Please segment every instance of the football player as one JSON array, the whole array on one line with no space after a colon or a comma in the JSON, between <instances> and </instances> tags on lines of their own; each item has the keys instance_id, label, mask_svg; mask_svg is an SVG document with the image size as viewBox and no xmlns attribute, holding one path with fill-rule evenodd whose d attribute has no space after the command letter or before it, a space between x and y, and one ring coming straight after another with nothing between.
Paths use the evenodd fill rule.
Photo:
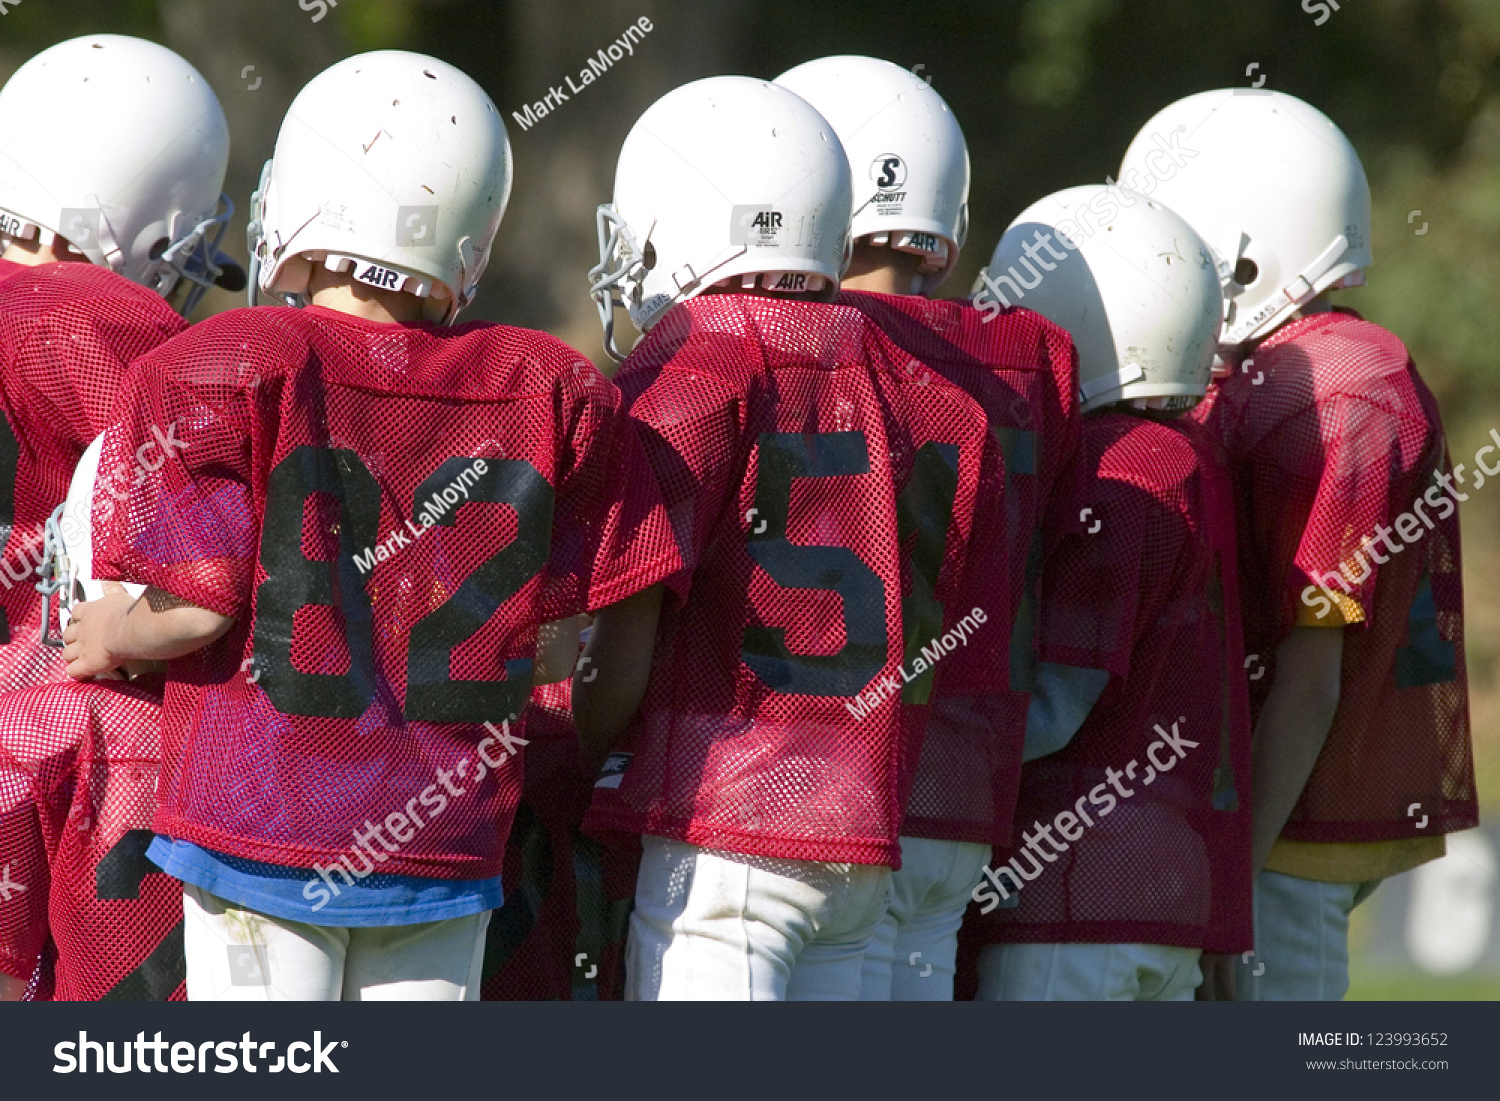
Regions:
<instances>
[{"instance_id":1,"label":"football player","mask_svg":"<svg viewBox=\"0 0 1500 1101\"><path fill-rule=\"evenodd\" d=\"M1224 261L1232 299L1221 337L1234 375L1219 381L1198 414L1228 451L1238 500L1242 597L1255 734L1253 863L1256 871L1256 956L1239 964L1240 994L1263 999L1341 999L1347 988L1348 914L1382 879L1443 855L1445 834L1477 824L1466 683L1457 502L1465 500L1465 467L1450 465L1437 404L1397 336L1330 302L1330 291L1361 284L1370 262L1371 200L1361 161L1342 131L1320 111L1289 95L1225 90L1195 94L1165 108L1144 125L1124 157L1121 180L1154 179L1154 194L1195 226ZM1173 141L1194 152L1163 163Z\"/></svg>"},{"instance_id":2,"label":"football player","mask_svg":"<svg viewBox=\"0 0 1500 1101\"><path fill-rule=\"evenodd\" d=\"M243 273L216 250L232 209L221 193L230 143L225 119L213 91L195 69L170 49L136 38L99 34L60 43L29 59L0 90L0 114L8 123L0 151L0 515L6 539L0 563L0 692L62 677L58 650L40 642L56 626L45 622L34 583L43 554L43 529L86 445L109 424L108 413L128 362L184 329L187 322L168 304L175 301L185 317L212 282L243 286ZM176 442L182 426L162 424L157 437L106 474L108 491L118 493Z\"/></svg>"},{"instance_id":3,"label":"football player","mask_svg":"<svg viewBox=\"0 0 1500 1101\"><path fill-rule=\"evenodd\" d=\"M692 576L685 600L664 611L646 699L606 764L585 826L605 834L640 835L643 849L627 950L627 997L639 999L856 999L863 957L885 908L935 664L981 631L1009 632L1004 611L962 603L973 538L1003 542L1004 466L981 407L959 387L891 341L859 311L830 303L848 256L851 189L847 159L830 125L802 99L776 84L723 76L684 85L655 102L632 127L619 155L613 204L599 209L601 255L593 289L608 331L616 292L645 336L616 375L639 422ZM574 674L575 719L585 743L602 751L618 731L595 710L614 693L601 676L640 643L630 621L609 612L597 618L585 655L602 673L593 684Z\"/></svg>"},{"instance_id":4,"label":"football player","mask_svg":"<svg viewBox=\"0 0 1500 1101\"><path fill-rule=\"evenodd\" d=\"M810 102L835 129L849 159L854 189L853 254L837 300L866 314L897 346L979 399L1006 451L1008 562L976 572L982 586L971 601L1015 624L1012 636L990 630L945 662L935 682L932 712L901 838L902 866L893 876L892 901L865 961L861 1000L952 1000L958 926L993 844L1008 844L1020 771L1027 697L1033 672L1035 580L1040 558L1040 517L1058 474L1075 454L1079 434L1074 357L1066 334L1024 310L999 314L999 303L930 300L955 263L967 232L969 161L963 133L942 97L905 68L869 57L838 56L800 64L775 80Z\"/></svg>"},{"instance_id":5,"label":"football player","mask_svg":"<svg viewBox=\"0 0 1500 1101\"><path fill-rule=\"evenodd\" d=\"M1041 231L1065 254L1026 293L1026 304L1068 329L1076 342L1084 423L1079 470L1053 502L1049 531L1072 530L1047 548L1040 608L1040 659L1078 674L1039 679L1028 720L1028 757L1017 814L1019 841L998 857L974 896L979 905L978 997L989 1000L1191 1000L1200 982L1200 950L1235 951L1250 948L1249 803L1240 794L1248 780L1249 730L1236 586L1233 505L1227 472L1208 433L1181 413L1203 396L1209 380L1223 304L1213 255L1185 222L1159 204L1126 189L1089 185L1050 195L1019 215L996 248L988 273L1017 270Z\"/></svg>"},{"instance_id":6,"label":"football player","mask_svg":"<svg viewBox=\"0 0 1500 1101\"><path fill-rule=\"evenodd\" d=\"M40 966L42 996L65 1000L179 1000L185 995L181 887L146 859L159 763L163 676L160 668L126 661L123 670L100 675L114 678L44 684L0 696L0 888L0 999L17 998ZM61 598L60 621L66 626L72 599L98 599L103 593L91 570L90 509L102 441L96 440L85 452L65 503L48 523L47 571Z\"/></svg>"},{"instance_id":7,"label":"football player","mask_svg":"<svg viewBox=\"0 0 1500 1101\"><path fill-rule=\"evenodd\" d=\"M475 292L511 190L511 150L497 107L458 69L421 54L385 50L346 58L312 80L289 107L254 210L258 291L306 304L230 311L207 320L132 365L105 440L104 467L139 448L157 424L184 423L183 448L131 488L94 547L103 571L150 585L138 602L115 593L80 607L66 635L70 675L89 675L129 657L168 659L162 779L150 857L183 882L189 998L477 1000L488 912L502 902L502 855L521 787L519 717L536 679L555 680L572 670L578 635L539 654L538 627L615 601L634 600L654 619L661 579L681 569L668 521L618 391L573 349L541 333L479 322L450 327Z\"/></svg>"}]
</instances>

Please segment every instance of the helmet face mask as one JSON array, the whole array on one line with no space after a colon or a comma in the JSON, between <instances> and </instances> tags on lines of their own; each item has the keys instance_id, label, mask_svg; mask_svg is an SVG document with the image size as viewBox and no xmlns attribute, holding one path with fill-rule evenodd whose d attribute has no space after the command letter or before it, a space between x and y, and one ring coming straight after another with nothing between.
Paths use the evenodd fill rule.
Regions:
<instances>
[{"instance_id":1,"label":"helmet face mask","mask_svg":"<svg viewBox=\"0 0 1500 1101\"><path fill-rule=\"evenodd\" d=\"M617 165L614 200L597 211L600 262L590 271L590 292L598 308L610 354L619 357L613 330L613 309L623 304L638 330L647 332L672 305L718 287L800 295L838 282L849 260L848 222L851 188L847 163L838 140L824 119L797 96L770 83L743 77L716 77L689 83L663 96L642 115L624 141Z\"/></svg>"},{"instance_id":2,"label":"helmet face mask","mask_svg":"<svg viewBox=\"0 0 1500 1101\"><path fill-rule=\"evenodd\" d=\"M200 286L236 283L237 266L211 246L199 247L227 203L221 191L230 148L227 125L216 97L198 72L174 52L145 40L115 35L97 35L62 42L28 60L0 90L0 110L12 124L0 154L0 235L16 241L34 240L57 248L63 241L89 261L166 296L184 276ZM179 312L188 313L203 291L189 294ZM58 134L69 137L67 157L57 153Z\"/></svg>"},{"instance_id":3,"label":"helmet face mask","mask_svg":"<svg viewBox=\"0 0 1500 1101\"><path fill-rule=\"evenodd\" d=\"M449 324L472 300L510 195L512 176L511 146L497 107L474 81L453 66L421 54L391 50L356 55L334 65L304 86L289 109L252 204L248 235L254 272L252 300L267 293L294 304L305 297L312 262L376 288L413 294L424 299L424 316L430 321Z\"/></svg>"},{"instance_id":4,"label":"helmet face mask","mask_svg":"<svg viewBox=\"0 0 1500 1101\"><path fill-rule=\"evenodd\" d=\"M854 197L851 232L856 242L918 255L922 260L916 293L933 295L955 264L968 232L969 155L962 131L943 97L911 72L887 61L860 56L832 56L803 63L777 77L775 83L797 93L832 124L849 158Z\"/></svg>"},{"instance_id":5,"label":"helmet face mask","mask_svg":"<svg viewBox=\"0 0 1500 1101\"><path fill-rule=\"evenodd\" d=\"M1138 189L1171 207L1189 222L1226 263L1230 276L1222 343L1232 346L1263 338L1319 294L1336 287L1358 285L1370 261L1371 210L1368 183L1356 151L1335 124L1315 108L1282 92L1242 94L1243 90L1228 89L1191 95L1159 111L1136 135L1121 164L1120 178L1134 182L1143 172L1151 183ZM1181 151L1167 171L1156 171L1151 164L1166 147L1160 134L1180 134Z\"/></svg>"},{"instance_id":6,"label":"helmet face mask","mask_svg":"<svg viewBox=\"0 0 1500 1101\"><path fill-rule=\"evenodd\" d=\"M59 627L64 630L70 622L72 604L76 602L99 599L103 594L103 586L92 575L92 506L104 439L103 434L92 441L81 457L72 477L66 499L53 512L44 525L42 560L39 564L36 588L45 600L40 642L51 647L63 647L63 639L50 633L52 601L57 600ZM145 586L125 582L125 590L136 598L144 592Z\"/></svg>"}]
</instances>

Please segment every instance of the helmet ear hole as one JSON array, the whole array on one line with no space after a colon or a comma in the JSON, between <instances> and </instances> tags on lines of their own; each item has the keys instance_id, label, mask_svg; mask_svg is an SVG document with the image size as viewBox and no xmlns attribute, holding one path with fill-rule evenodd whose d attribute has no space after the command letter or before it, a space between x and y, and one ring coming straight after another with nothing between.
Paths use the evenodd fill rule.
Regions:
<instances>
[{"instance_id":1,"label":"helmet ear hole","mask_svg":"<svg viewBox=\"0 0 1500 1101\"><path fill-rule=\"evenodd\" d=\"M160 260L171 243L167 237L161 237L151 247L148 254L151 261L155 262Z\"/></svg>"},{"instance_id":2,"label":"helmet ear hole","mask_svg":"<svg viewBox=\"0 0 1500 1101\"><path fill-rule=\"evenodd\" d=\"M1258 265L1252 260L1246 257L1242 257L1237 262L1234 273L1234 279L1236 283L1247 287L1253 284L1258 277L1259 273Z\"/></svg>"},{"instance_id":3,"label":"helmet ear hole","mask_svg":"<svg viewBox=\"0 0 1500 1101\"><path fill-rule=\"evenodd\" d=\"M654 243L648 241L644 247L642 255L642 263L646 270L653 270L657 262L657 257Z\"/></svg>"}]
</instances>

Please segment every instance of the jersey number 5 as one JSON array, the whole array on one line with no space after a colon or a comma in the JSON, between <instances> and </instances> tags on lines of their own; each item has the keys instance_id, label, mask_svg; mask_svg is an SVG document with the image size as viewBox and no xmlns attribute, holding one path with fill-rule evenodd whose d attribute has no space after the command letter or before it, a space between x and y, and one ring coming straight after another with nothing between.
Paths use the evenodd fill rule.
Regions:
<instances>
[{"instance_id":1,"label":"jersey number 5","mask_svg":"<svg viewBox=\"0 0 1500 1101\"><path fill-rule=\"evenodd\" d=\"M793 479L870 474L867 442L863 431L820 433L763 433L759 441L754 525L747 538L747 549L755 562L780 587L837 591L842 600L846 642L840 652L830 655L796 655L787 648L784 627L750 626L743 630L741 658L763 683L777 692L817 696L850 697L862 691L887 663L886 585L853 550L837 546L792 544L786 534ZM906 660L914 656L921 643L940 633L944 609L933 594L943 559L956 495L958 446L930 441L918 450L909 482L897 499L899 537L904 547L913 537L911 593L902 600ZM925 702L931 682L918 677L914 695L904 695L908 702Z\"/></svg>"}]
</instances>

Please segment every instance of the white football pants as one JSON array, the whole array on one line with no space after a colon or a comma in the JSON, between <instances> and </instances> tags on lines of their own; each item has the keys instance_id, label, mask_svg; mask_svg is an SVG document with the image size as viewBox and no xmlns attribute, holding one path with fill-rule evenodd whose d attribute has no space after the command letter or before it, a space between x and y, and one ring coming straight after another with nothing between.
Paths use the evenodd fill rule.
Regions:
<instances>
[{"instance_id":1,"label":"white football pants","mask_svg":"<svg viewBox=\"0 0 1500 1101\"><path fill-rule=\"evenodd\" d=\"M979 951L977 1000L1004 1001L1191 1001L1202 980L1199 965L1200 949L1134 943L1120 944L1069 943L1061 944L989 944Z\"/></svg>"},{"instance_id":2,"label":"white football pants","mask_svg":"<svg viewBox=\"0 0 1500 1101\"><path fill-rule=\"evenodd\" d=\"M645 836L627 947L626 999L635 1000L856 1000L860 994L862 960L887 905L892 871L884 866L823 863L750 856L710 850L673 840Z\"/></svg>"},{"instance_id":3,"label":"white football pants","mask_svg":"<svg viewBox=\"0 0 1500 1101\"><path fill-rule=\"evenodd\" d=\"M1236 962L1236 995L1239 1000L1277 1000L1342 1001L1349 986L1348 928L1350 912L1374 891L1380 880L1357 883L1327 883L1263 870L1256 878L1253 895L1255 951Z\"/></svg>"},{"instance_id":4,"label":"white football pants","mask_svg":"<svg viewBox=\"0 0 1500 1101\"><path fill-rule=\"evenodd\" d=\"M195 886L184 883L184 933L189 1001L478 1001L485 937L491 912L414 925L346 928L305 924L242 909Z\"/></svg>"},{"instance_id":5,"label":"white football pants","mask_svg":"<svg viewBox=\"0 0 1500 1101\"><path fill-rule=\"evenodd\" d=\"M902 867L892 873L892 897L864 960L860 1001L952 1001L958 931L972 892L992 851L989 845L902 836Z\"/></svg>"}]
</instances>

